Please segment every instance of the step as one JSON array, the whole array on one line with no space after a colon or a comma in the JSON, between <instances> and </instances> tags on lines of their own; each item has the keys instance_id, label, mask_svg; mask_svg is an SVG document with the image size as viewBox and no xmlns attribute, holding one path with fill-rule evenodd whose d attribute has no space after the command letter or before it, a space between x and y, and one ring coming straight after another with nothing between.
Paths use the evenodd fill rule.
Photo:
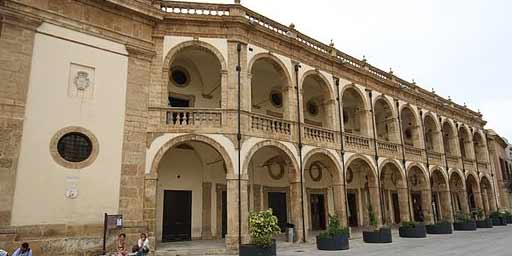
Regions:
<instances>
[{"instance_id":1,"label":"step","mask_svg":"<svg viewBox=\"0 0 512 256\"><path fill-rule=\"evenodd\" d=\"M163 250L158 250L155 252L155 256L192 256L213 255L237 255L237 253L235 252L230 252L224 248L213 248L211 249L183 249L175 250L171 249Z\"/></svg>"}]
</instances>

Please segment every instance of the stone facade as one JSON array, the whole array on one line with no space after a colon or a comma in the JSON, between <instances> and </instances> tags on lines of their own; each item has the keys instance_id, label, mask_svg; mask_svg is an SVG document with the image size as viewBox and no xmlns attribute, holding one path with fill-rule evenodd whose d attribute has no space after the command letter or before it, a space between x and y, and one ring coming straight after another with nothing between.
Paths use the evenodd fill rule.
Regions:
<instances>
[{"instance_id":1,"label":"stone facade","mask_svg":"<svg viewBox=\"0 0 512 256\"><path fill-rule=\"evenodd\" d=\"M333 44L325 45L297 31L293 25L284 26L244 7L239 4L207 4L141 0L128 1L42 0L0 0L0 128L0 248L11 250L22 241L29 241L37 255L94 255L101 251L103 213L123 214L123 229L109 233L108 246L112 248L114 235L124 231L132 242L139 232L148 232L152 249L175 234L165 226L168 210L165 191L192 191L192 208L189 239L219 239L225 236L227 249L236 249L239 242L250 242L247 220L250 212L274 206L280 221L295 224L298 243L325 227L328 214L335 214L344 226L369 226L372 210L379 225L411 220L431 222L452 218L457 211L468 213L473 208L483 208L486 213L509 208L509 173L499 159L506 159L503 138L484 129L485 122L481 114L446 99L336 49ZM68 126L87 133L93 140L93 155L85 163L63 164L56 150L57 141ZM69 90L72 80L63 67L47 66L48 54L69 66L85 66L94 72L94 90L79 94L84 88ZM53 115L33 106L54 106L58 100L63 113ZM54 127L41 135L31 132L40 125L49 120ZM39 211L30 212L21 203L28 199ZM74 197L64 197L64 188L81 192ZM40 95L41 85L47 95L57 95L55 101ZM37 78L43 75L54 79L42 85ZM44 178L40 182L34 172Z\"/></svg>"}]
</instances>

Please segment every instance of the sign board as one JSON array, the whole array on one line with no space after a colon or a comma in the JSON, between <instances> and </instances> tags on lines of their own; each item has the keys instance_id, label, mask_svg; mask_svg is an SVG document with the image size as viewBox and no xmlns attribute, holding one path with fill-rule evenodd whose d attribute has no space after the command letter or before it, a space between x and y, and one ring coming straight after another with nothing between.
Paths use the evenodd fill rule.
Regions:
<instances>
[{"instance_id":1,"label":"sign board","mask_svg":"<svg viewBox=\"0 0 512 256\"><path fill-rule=\"evenodd\" d=\"M106 215L107 219L106 221L108 230L122 228L123 224L123 219L122 215Z\"/></svg>"}]
</instances>

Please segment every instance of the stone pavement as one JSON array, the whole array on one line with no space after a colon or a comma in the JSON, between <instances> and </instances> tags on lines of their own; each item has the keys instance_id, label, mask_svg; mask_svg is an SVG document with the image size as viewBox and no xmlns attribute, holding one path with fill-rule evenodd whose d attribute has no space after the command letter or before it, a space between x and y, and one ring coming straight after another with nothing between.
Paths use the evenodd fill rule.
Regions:
<instances>
[{"instance_id":1,"label":"stone pavement","mask_svg":"<svg viewBox=\"0 0 512 256\"><path fill-rule=\"evenodd\" d=\"M393 234L393 243L389 244L366 244L360 239L355 239L350 241L350 249L345 251L330 252L317 250L314 244L309 243L300 245L278 244L278 256L284 256L291 255L295 256L304 255L338 255L357 256L361 255L370 256L389 256L404 255L425 256L423 255L470 256L488 255L499 256L512 255L512 226L505 226L503 227L495 227L491 229L479 229L476 231L468 231L464 232L458 231L450 235L429 235L425 238L421 239L401 238L397 234Z\"/></svg>"}]
</instances>

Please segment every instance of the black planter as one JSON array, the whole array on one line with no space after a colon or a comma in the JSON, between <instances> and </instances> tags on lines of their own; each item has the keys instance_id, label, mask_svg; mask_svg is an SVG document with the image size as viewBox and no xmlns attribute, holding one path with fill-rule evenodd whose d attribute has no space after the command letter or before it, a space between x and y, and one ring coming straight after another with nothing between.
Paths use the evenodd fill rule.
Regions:
<instances>
[{"instance_id":1,"label":"black planter","mask_svg":"<svg viewBox=\"0 0 512 256\"><path fill-rule=\"evenodd\" d=\"M391 243L392 241L391 229L389 228L380 228L379 230L371 231L363 231L363 238L364 242L369 243Z\"/></svg>"},{"instance_id":2,"label":"black planter","mask_svg":"<svg viewBox=\"0 0 512 256\"><path fill-rule=\"evenodd\" d=\"M453 224L454 230L459 231L473 231L477 229L476 222L477 221L472 220L466 223L455 223Z\"/></svg>"},{"instance_id":3,"label":"black planter","mask_svg":"<svg viewBox=\"0 0 512 256\"><path fill-rule=\"evenodd\" d=\"M348 234L340 234L340 235L330 238L322 238L318 235L316 238L317 249L322 250L334 251L339 250L345 250L349 249L349 238Z\"/></svg>"},{"instance_id":4,"label":"black planter","mask_svg":"<svg viewBox=\"0 0 512 256\"><path fill-rule=\"evenodd\" d=\"M426 228L427 234L452 234L453 232L452 224L447 222L442 222L444 223L438 223L430 225L427 225Z\"/></svg>"},{"instance_id":5,"label":"black planter","mask_svg":"<svg viewBox=\"0 0 512 256\"><path fill-rule=\"evenodd\" d=\"M399 235L400 237L409 238L425 238L426 236L426 229L424 224L422 223L418 223L413 226L415 227L399 227Z\"/></svg>"},{"instance_id":6,"label":"black planter","mask_svg":"<svg viewBox=\"0 0 512 256\"><path fill-rule=\"evenodd\" d=\"M507 216L505 217L507 224L512 224L512 216Z\"/></svg>"},{"instance_id":7,"label":"black planter","mask_svg":"<svg viewBox=\"0 0 512 256\"><path fill-rule=\"evenodd\" d=\"M274 239L273 242L271 246L266 248L260 247L256 245L252 244L244 244L240 245L239 250L239 255L242 256L276 256L276 244Z\"/></svg>"},{"instance_id":8,"label":"black planter","mask_svg":"<svg viewBox=\"0 0 512 256\"><path fill-rule=\"evenodd\" d=\"M507 222L505 218L501 217L491 217L493 227L494 226L506 226L507 224Z\"/></svg>"},{"instance_id":9,"label":"black planter","mask_svg":"<svg viewBox=\"0 0 512 256\"><path fill-rule=\"evenodd\" d=\"M486 219L484 220L480 220L476 221L477 227L478 228L492 228L493 226L492 220L490 219Z\"/></svg>"}]
</instances>

